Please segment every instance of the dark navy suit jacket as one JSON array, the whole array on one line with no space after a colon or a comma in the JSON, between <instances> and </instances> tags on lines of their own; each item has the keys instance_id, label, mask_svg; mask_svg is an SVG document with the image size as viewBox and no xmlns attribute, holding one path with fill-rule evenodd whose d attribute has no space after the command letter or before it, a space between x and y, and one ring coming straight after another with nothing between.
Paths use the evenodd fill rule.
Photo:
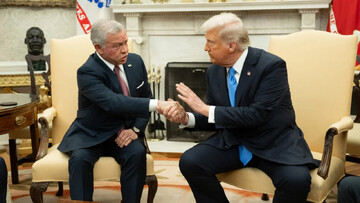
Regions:
<instances>
[{"instance_id":1,"label":"dark navy suit jacket","mask_svg":"<svg viewBox=\"0 0 360 203\"><path fill-rule=\"evenodd\" d=\"M101 143L113 136L123 127L126 129L134 126L144 132L150 116L149 109L149 103L151 96L151 90L148 81L146 68L140 56L135 54L129 53L127 61L123 66L125 71L131 96L124 96L119 82L113 71L94 53L88 59L77 71L78 93L78 106L77 117L71 125L64 137L58 148L61 152L69 152L76 149L91 147Z\"/></svg>"},{"instance_id":2,"label":"dark navy suit jacket","mask_svg":"<svg viewBox=\"0 0 360 203\"><path fill-rule=\"evenodd\" d=\"M275 162L290 165L297 165L308 164L312 166L318 166L319 160L314 160L302 132L296 124L294 110L292 104L287 75L286 63L281 58L259 49L249 47L247 56L240 77L236 93L236 107L231 107L228 94L227 85L227 73L226 68L216 65L211 65L207 71L207 104L216 106L215 111L215 124L208 124L208 118L199 114L195 114L196 123L194 130L210 130L216 132L208 139L201 144L208 144L224 150L242 144L255 155L264 159Z\"/></svg>"}]
</instances>

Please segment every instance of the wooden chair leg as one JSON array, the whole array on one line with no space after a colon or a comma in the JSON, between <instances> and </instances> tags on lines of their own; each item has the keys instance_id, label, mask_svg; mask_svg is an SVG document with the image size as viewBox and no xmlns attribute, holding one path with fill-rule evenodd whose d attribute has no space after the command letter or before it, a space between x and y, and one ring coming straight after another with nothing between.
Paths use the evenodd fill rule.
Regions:
<instances>
[{"instance_id":1,"label":"wooden chair leg","mask_svg":"<svg viewBox=\"0 0 360 203\"><path fill-rule=\"evenodd\" d=\"M47 189L50 183L51 182L32 182L30 189L30 195L33 203L43 203L43 191L44 193Z\"/></svg>"},{"instance_id":2,"label":"wooden chair leg","mask_svg":"<svg viewBox=\"0 0 360 203\"><path fill-rule=\"evenodd\" d=\"M154 198L157 191L158 185L157 177L155 175L151 175L146 177L146 182L145 182L148 186L148 196L147 203L153 203Z\"/></svg>"},{"instance_id":3,"label":"wooden chair leg","mask_svg":"<svg viewBox=\"0 0 360 203\"><path fill-rule=\"evenodd\" d=\"M63 182L58 182L58 190L56 194L56 196L63 196Z\"/></svg>"},{"instance_id":4,"label":"wooden chair leg","mask_svg":"<svg viewBox=\"0 0 360 203\"><path fill-rule=\"evenodd\" d=\"M16 139L9 139L9 150L10 156L11 170L12 182L13 184L17 184L19 183L18 174L18 165L17 154L16 143Z\"/></svg>"},{"instance_id":5,"label":"wooden chair leg","mask_svg":"<svg viewBox=\"0 0 360 203\"><path fill-rule=\"evenodd\" d=\"M261 199L264 201L268 201L269 199L269 198L268 194L263 193Z\"/></svg>"}]
</instances>

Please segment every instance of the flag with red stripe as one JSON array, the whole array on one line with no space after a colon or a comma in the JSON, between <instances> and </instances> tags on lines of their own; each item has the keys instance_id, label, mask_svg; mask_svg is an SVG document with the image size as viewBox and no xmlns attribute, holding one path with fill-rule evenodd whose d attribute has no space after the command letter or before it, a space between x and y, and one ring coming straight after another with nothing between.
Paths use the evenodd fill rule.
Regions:
<instances>
[{"instance_id":1,"label":"flag with red stripe","mask_svg":"<svg viewBox=\"0 0 360 203\"><path fill-rule=\"evenodd\" d=\"M328 32L337 33L345 35L350 35L354 34L358 36L358 40L360 40L360 0L333 0L332 5L330 12L327 30ZM356 58L359 58L360 52L360 42L358 45L358 57ZM358 60L357 65L360 64Z\"/></svg>"},{"instance_id":2,"label":"flag with red stripe","mask_svg":"<svg viewBox=\"0 0 360 203\"><path fill-rule=\"evenodd\" d=\"M77 31L76 31L78 35L81 34L88 34L90 31L92 23L99 19L104 18L108 19L112 18L112 14L110 6L111 2L111 0L77 0L76 11L77 23L76 27Z\"/></svg>"}]
</instances>

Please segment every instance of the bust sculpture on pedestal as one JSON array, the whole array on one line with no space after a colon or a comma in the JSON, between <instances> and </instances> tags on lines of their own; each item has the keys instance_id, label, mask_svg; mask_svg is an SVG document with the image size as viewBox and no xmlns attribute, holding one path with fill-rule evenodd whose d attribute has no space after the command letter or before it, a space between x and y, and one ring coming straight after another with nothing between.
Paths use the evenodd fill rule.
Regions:
<instances>
[{"instance_id":1,"label":"bust sculpture on pedestal","mask_svg":"<svg viewBox=\"0 0 360 203\"><path fill-rule=\"evenodd\" d=\"M31 91L33 94L37 94L36 91L36 86L34 76L34 71L46 71L46 62L48 65L49 69L47 72L43 72L42 75L44 77L45 81L45 86L50 89L50 82L48 77L50 74L50 55L43 55L43 51L44 45L46 42L46 40L44 36L44 33L40 28L36 27L32 27L28 29L26 33L25 44L27 44L28 52L28 53L25 57L26 61L28 65L28 70L30 71L31 81Z\"/></svg>"},{"instance_id":2,"label":"bust sculpture on pedestal","mask_svg":"<svg viewBox=\"0 0 360 203\"><path fill-rule=\"evenodd\" d=\"M44 32L40 28L36 27L31 27L26 31L25 45L27 43L28 53L25 57L26 61L28 65L28 69L30 73L31 81L31 93L39 96L40 100L39 104L45 103L44 108L46 108L50 103L51 86L49 78L50 72L50 55L44 55L43 52L44 44L47 42L44 36ZM40 87L40 96L38 95L36 86L35 79L34 71L46 71L46 62L48 66L48 71L41 74L45 80L45 84ZM44 97L50 97L44 100ZM38 110L42 109L40 105ZM48 99L50 101L44 101Z\"/></svg>"}]
</instances>

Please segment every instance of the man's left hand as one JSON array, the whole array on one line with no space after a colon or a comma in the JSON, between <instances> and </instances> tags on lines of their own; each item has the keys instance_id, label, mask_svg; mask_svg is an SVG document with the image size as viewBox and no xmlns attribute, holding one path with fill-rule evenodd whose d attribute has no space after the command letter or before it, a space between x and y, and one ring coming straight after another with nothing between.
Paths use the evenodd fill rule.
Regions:
<instances>
[{"instance_id":1,"label":"man's left hand","mask_svg":"<svg viewBox=\"0 0 360 203\"><path fill-rule=\"evenodd\" d=\"M122 148L129 145L132 141L138 138L138 135L131 129L123 129L120 134L118 134L117 138L115 140L118 146Z\"/></svg>"},{"instance_id":2,"label":"man's left hand","mask_svg":"<svg viewBox=\"0 0 360 203\"><path fill-rule=\"evenodd\" d=\"M194 111L208 117L209 115L209 109L210 107L203 102L190 88L183 83L178 83L180 84L176 84L176 90L181 94L178 94L178 97L182 100Z\"/></svg>"}]
</instances>

